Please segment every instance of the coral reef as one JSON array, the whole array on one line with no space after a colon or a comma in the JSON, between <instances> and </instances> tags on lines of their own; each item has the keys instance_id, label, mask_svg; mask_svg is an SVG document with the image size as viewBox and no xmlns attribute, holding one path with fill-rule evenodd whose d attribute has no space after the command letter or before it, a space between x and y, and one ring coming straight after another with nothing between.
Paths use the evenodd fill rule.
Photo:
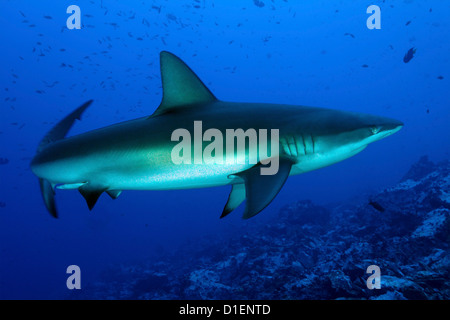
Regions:
<instances>
[{"instance_id":1,"label":"coral reef","mask_svg":"<svg viewBox=\"0 0 450 320\"><path fill-rule=\"evenodd\" d=\"M327 208L316 205L310 201L300 201L286 205L270 223L260 224L250 224L240 233L236 233L228 239L205 239L155 263L149 262L141 265L117 267L108 273L108 279L103 279L91 284L83 298L104 299L372 299L450 299L450 161L434 164L423 156L408 172L398 184L370 197L366 202L347 203ZM370 274L365 272L370 264L379 266L381 273L381 288L369 290L366 282Z\"/></svg>"}]
</instances>

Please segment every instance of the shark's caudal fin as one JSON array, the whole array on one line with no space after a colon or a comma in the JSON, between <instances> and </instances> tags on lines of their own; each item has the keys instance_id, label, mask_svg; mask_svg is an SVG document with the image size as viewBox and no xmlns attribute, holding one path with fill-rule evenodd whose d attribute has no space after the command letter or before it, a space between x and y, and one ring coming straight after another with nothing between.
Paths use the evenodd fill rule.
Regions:
<instances>
[{"instance_id":1,"label":"shark's caudal fin","mask_svg":"<svg viewBox=\"0 0 450 320\"><path fill-rule=\"evenodd\" d=\"M59 217L58 216L55 204L54 197L55 191L54 193L54 188L49 181L41 178L39 178L39 183L41 191L42 196L46 207L50 214L55 218Z\"/></svg>"},{"instance_id":2,"label":"shark's caudal fin","mask_svg":"<svg viewBox=\"0 0 450 320\"><path fill-rule=\"evenodd\" d=\"M245 184L245 190L243 184L234 184L226 205L220 218L222 218L238 207L241 202L246 198L246 207L243 215L243 219L247 219L252 217L262 211L265 207L269 205L281 189L289 175L292 165L292 161L285 159L280 159L279 168L278 172L273 175L261 175L261 165L259 164L235 175L242 178Z\"/></svg>"},{"instance_id":3,"label":"shark's caudal fin","mask_svg":"<svg viewBox=\"0 0 450 320\"><path fill-rule=\"evenodd\" d=\"M56 141L64 138L72 126L76 119L80 119L82 114L92 102L94 100L90 100L79 107L59 122L47 133L41 141L38 147L37 151L38 153L48 145ZM57 218L57 212L54 199L54 186L47 180L40 178L39 181L40 186L42 195L47 209L53 217Z\"/></svg>"},{"instance_id":4,"label":"shark's caudal fin","mask_svg":"<svg viewBox=\"0 0 450 320\"><path fill-rule=\"evenodd\" d=\"M38 147L37 151L38 153L46 146L51 143L64 138L76 119L80 120L82 114L93 101L94 100L89 100L78 108L68 115L54 126L44 137L41 141Z\"/></svg>"},{"instance_id":5,"label":"shark's caudal fin","mask_svg":"<svg viewBox=\"0 0 450 320\"><path fill-rule=\"evenodd\" d=\"M166 51L162 51L160 54L160 63L163 92L162 102L158 108L152 115L152 117L167 113L173 112L181 108L190 106L194 104L203 104L218 101L215 97L194 72L178 57Z\"/></svg>"}]
</instances>

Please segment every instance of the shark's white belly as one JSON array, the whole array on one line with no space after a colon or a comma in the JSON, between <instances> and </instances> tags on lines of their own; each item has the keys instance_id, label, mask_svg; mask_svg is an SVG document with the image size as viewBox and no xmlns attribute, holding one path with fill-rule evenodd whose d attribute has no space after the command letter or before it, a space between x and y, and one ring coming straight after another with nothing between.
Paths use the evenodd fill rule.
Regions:
<instances>
[{"instance_id":1,"label":"shark's white belly","mask_svg":"<svg viewBox=\"0 0 450 320\"><path fill-rule=\"evenodd\" d=\"M334 152L322 153L316 153L303 156L299 158L297 163L292 166L290 175L294 175L303 173L315 170L337 163L355 155L365 149L366 145L359 147L355 149L351 149L343 148L334 150Z\"/></svg>"},{"instance_id":2,"label":"shark's white belly","mask_svg":"<svg viewBox=\"0 0 450 320\"><path fill-rule=\"evenodd\" d=\"M158 190L181 189L210 187L231 184L234 180L233 174L249 169L249 165L204 165L206 164L198 165L192 164L190 165L174 165L170 168L166 168L162 170L150 171L146 173L130 175L117 174L111 173L106 179L110 189L125 190Z\"/></svg>"}]
</instances>

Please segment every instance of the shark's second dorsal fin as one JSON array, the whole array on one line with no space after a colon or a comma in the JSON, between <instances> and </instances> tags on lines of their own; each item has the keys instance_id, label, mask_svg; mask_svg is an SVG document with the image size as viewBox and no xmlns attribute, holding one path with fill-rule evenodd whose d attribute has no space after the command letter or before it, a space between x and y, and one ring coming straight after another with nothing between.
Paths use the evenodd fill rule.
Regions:
<instances>
[{"instance_id":1,"label":"shark's second dorsal fin","mask_svg":"<svg viewBox=\"0 0 450 320\"><path fill-rule=\"evenodd\" d=\"M213 102L217 100L211 92L198 77L180 58L166 51L162 51L160 54L160 64L163 92L163 96L161 104L152 116L156 116L162 114L176 111L177 109L196 104L204 104Z\"/></svg>"}]
</instances>

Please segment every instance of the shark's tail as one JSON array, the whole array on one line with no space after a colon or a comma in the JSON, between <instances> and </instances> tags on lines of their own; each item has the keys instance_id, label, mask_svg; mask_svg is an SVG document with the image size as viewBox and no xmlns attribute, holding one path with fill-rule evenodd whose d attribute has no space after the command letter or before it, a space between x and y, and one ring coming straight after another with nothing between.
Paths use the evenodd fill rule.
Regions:
<instances>
[{"instance_id":1,"label":"shark's tail","mask_svg":"<svg viewBox=\"0 0 450 320\"><path fill-rule=\"evenodd\" d=\"M72 112L54 126L44 137L41 141L38 147L37 152L38 153L50 144L56 141L64 138L72 126L76 119L80 120L82 114L93 101L94 100L90 100L85 103ZM53 217L57 218L58 217L54 199L54 185L49 181L43 178L39 178L39 182L42 195L47 209Z\"/></svg>"}]
</instances>

